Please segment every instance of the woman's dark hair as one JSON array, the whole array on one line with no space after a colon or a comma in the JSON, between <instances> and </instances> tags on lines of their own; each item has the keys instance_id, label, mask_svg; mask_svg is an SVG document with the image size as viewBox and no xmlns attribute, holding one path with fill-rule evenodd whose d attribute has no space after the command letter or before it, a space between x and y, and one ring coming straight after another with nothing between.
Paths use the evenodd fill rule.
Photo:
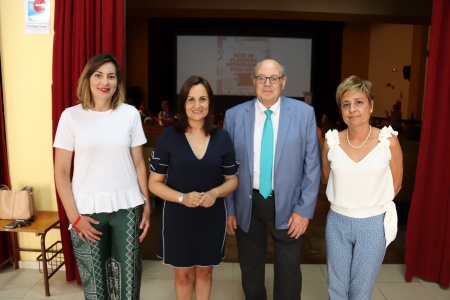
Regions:
<instances>
[{"instance_id":1,"label":"woman's dark hair","mask_svg":"<svg viewBox=\"0 0 450 300\"><path fill-rule=\"evenodd\" d=\"M115 92L112 97L111 102L111 109L116 109L120 103L125 102L125 92L123 84L123 78L119 63L115 57L111 54L107 53L101 53L94 56L89 60L85 66L83 71L80 76L78 82L77 92L77 96L79 101L82 105L83 109L93 109L95 105L92 95L90 87L90 78L100 67L106 63L111 63L115 66L115 70L117 81L117 87Z\"/></svg>"},{"instance_id":2,"label":"woman's dark hair","mask_svg":"<svg viewBox=\"0 0 450 300\"><path fill-rule=\"evenodd\" d=\"M190 127L186 111L185 105L191 88L196 85L201 84L205 87L207 94L208 94L209 106L208 112L204 122L203 129L205 135L213 134L217 127L213 124L214 102L213 93L209 82L205 79L197 75L193 75L186 80L181 88L178 98L177 109L178 118L178 122L174 126L177 131L184 134Z\"/></svg>"}]
</instances>

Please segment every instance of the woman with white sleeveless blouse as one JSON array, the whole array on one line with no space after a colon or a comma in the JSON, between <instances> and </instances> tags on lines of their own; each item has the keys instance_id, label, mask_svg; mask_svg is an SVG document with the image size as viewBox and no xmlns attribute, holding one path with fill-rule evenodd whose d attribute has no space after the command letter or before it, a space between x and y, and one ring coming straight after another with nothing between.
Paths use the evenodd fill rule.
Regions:
<instances>
[{"instance_id":1,"label":"woman with white sleeveless blouse","mask_svg":"<svg viewBox=\"0 0 450 300\"><path fill-rule=\"evenodd\" d=\"M349 128L342 131L330 130L325 135L326 141L322 152L323 170L323 183L327 184L326 194L331 204L327 219L326 232L327 265L328 273L328 292L331 300L341 299L370 300L377 275L382 263L388 244L395 238L397 231L397 214L393 200L401 188L403 169L402 153L397 134L390 126L380 129L370 126L369 122L374 104L374 93L372 83L352 75L337 87L336 100L343 119Z\"/></svg>"}]
</instances>

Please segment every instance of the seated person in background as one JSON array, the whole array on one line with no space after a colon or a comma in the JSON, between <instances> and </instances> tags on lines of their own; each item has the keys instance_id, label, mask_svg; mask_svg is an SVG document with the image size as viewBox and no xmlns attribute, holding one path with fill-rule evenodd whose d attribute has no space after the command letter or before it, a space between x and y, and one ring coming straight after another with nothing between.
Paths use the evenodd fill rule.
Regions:
<instances>
[{"instance_id":1,"label":"seated person in background","mask_svg":"<svg viewBox=\"0 0 450 300\"><path fill-rule=\"evenodd\" d=\"M158 122L160 126L168 126L172 125L175 121L175 114L169 110L169 107L168 102L164 100L164 101L161 102L162 111L159 112L158 117Z\"/></svg>"},{"instance_id":2,"label":"seated person in background","mask_svg":"<svg viewBox=\"0 0 450 300\"><path fill-rule=\"evenodd\" d=\"M158 124L158 118L154 117L151 112L148 112L146 117L144 118L143 123L145 125L154 125Z\"/></svg>"},{"instance_id":3,"label":"seated person in background","mask_svg":"<svg viewBox=\"0 0 450 300\"><path fill-rule=\"evenodd\" d=\"M398 101L393 105L390 115L386 109L385 111L386 115L389 120L391 121L391 125L394 131L397 131L398 133L402 133L403 129L402 125L401 124L402 120L401 103L402 102Z\"/></svg>"},{"instance_id":4,"label":"seated person in background","mask_svg":"<svg viewBox=\"0 0 450 300\"><path fill-rule=\"evenodd\" d=\"M219 114L214 114L213 117L213 124L220 128L223 128L224 116L224 114L222 113L217 113Z\"/></svg>"},{"instance_id":5,"label":"seated person in background","mask_svg":"<svg viewBox=\"0 0 450 300\"><path fill-rule=\"evenodd\" d=\"M327 130L335 129L335 127L332 122L326 114L323 114L321 120L321 129L323 134L324 134L329 131Z\"/></svg>"},{"instance_id":6,"label":"seated person in background","mask_svg":"<svg viewBox=\"0 0 450 300\"><path fill-rule=\"evenodd\" d=\"M380 128L381 130L382 126L381 121L378 119L376 119L371 116L369 122L369 124L373 127Z\"/></svg>"},{"instance_id":7,"label":"seated person in background","mask_svg":"<svg viewBox=\"0 0 450 300\"><path fill-rule=\"evenodd\" d=\"M323 134L321 127L318 121L316 121L317 126L317 130L318 136L319 138L323 138L324 137Z\"/></svg>"},{"instance_id":8,"label":"seated person in background","mask_svg":"<svg viewBox=\"0 0 450 300\"><path fill-rule=\"evenodd\" d=\"M304 102L308 104L308 105L312 105L312 92L303 92L304 96ZM323 138L323 132L322 134L321 124L316 116L317 133L319 138Z\"/></svg>"},{"instance_id":9,"label":"seated person in background","mask_svg":"<svg viewBox=\"0 0 450 300\"><path fill-rule=\"evenodd\" d=\"M158 119L152 115L152 113L147 110L143 101L140 105L139 110L139 111L141 118L142 123L146 125L154 125L158 123Z\"/></svg>"},{"instance_id":10,"label":"seated person in background","mask_svg":"<svg viewBox=\"0 0 450 300\"><path fill-rule=\"evenodd\" d=\"M139 111L142 123L143 121L144 123L145 118L147 117L147 113L145 107L145 103L141 103L138 111Z\"/></svg>"}]
</instances>

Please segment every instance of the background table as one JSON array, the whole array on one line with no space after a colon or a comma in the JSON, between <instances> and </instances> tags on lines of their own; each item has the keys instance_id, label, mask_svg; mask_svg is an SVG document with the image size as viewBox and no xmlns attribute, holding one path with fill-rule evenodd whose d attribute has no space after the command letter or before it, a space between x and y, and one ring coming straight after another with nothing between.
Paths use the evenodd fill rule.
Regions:
<instances>
[{"instance_id":1,"label":"background table","mask_svg":"<svg viewBox=\"0 0 450 300\"><path fill-rule=\"evenodd\" d=\"M34 221L31 225L9 229L4 228L5 225L13 221L13 220L0 220L0 231L11 232L13 235L13 253L8 259L0 263L0 266L6 265L12 258L15 270L19 268L18 259L18 255L20 251L35 252L41 252L37 259L39 263L42 262L44 279L45 292L46 296L50 296L49 285L49 280L64 263L64 259L55 259L62 254L62 248L55 251L54 246L61 241L59 241L47 248L45 244L45 240L47 232L55 228L59 228L60 221L59 220L58 212L44 211L38 211L34 217ZM36 236L41 236L41 249L36 249L20 248L18 244L17 233L35 233ZM48 267L48 263L52 264L52 267L49 273ZM46 256L50 253L50 257Z\"/></svg>"}]
</instances>

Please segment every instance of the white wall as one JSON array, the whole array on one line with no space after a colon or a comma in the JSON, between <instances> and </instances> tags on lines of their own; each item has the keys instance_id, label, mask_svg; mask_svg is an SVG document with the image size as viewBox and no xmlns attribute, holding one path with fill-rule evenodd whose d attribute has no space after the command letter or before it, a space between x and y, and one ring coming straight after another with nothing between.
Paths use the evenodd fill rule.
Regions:
<instances>
[{"instance_id":1,"label":"white wall","mask_svg":"<svg viewBox=\"0 0 450 300\"><path fill-rule=\"evenodd\" d=\"M52 102L51 97L53 30L50 30L50 34L25 34L24 23L24 0L0 0L0 55L2 67L3 98L5 118L9 170L12 188L17 189L30 185L35 187L36 204L39 210L57 211L53 172L52 139ZM19 245L24 248L40 248L39 237L29 234L19 234ZM21 259L35 261L38 254L22 253ZM50 241L59 239L59 230L53 230L48 236ZM51 1L51 27L53 29L54 1Z\"/></svg>"},{"instance_id":2,"label":"white wall","mask_svg":"<svg viewBox=\"0 0 450 300\"><path fill-rule=\"evenodd\" d=\"M411 64L411 57L413 30L413 25L377 24L372 24L371 29L369 63L369 74L368 79L374 83L375 95L375 103L373 115L377 117L386 117L385 110L391 111L392 106L400 97L401 92L403 94L402 109L403 118L407 118L406 113L408 111L409 81L404 79L403 74L403 67ZM387 84L392 84L394 88L387 86Z\"/></svg>"}]
</instances>

